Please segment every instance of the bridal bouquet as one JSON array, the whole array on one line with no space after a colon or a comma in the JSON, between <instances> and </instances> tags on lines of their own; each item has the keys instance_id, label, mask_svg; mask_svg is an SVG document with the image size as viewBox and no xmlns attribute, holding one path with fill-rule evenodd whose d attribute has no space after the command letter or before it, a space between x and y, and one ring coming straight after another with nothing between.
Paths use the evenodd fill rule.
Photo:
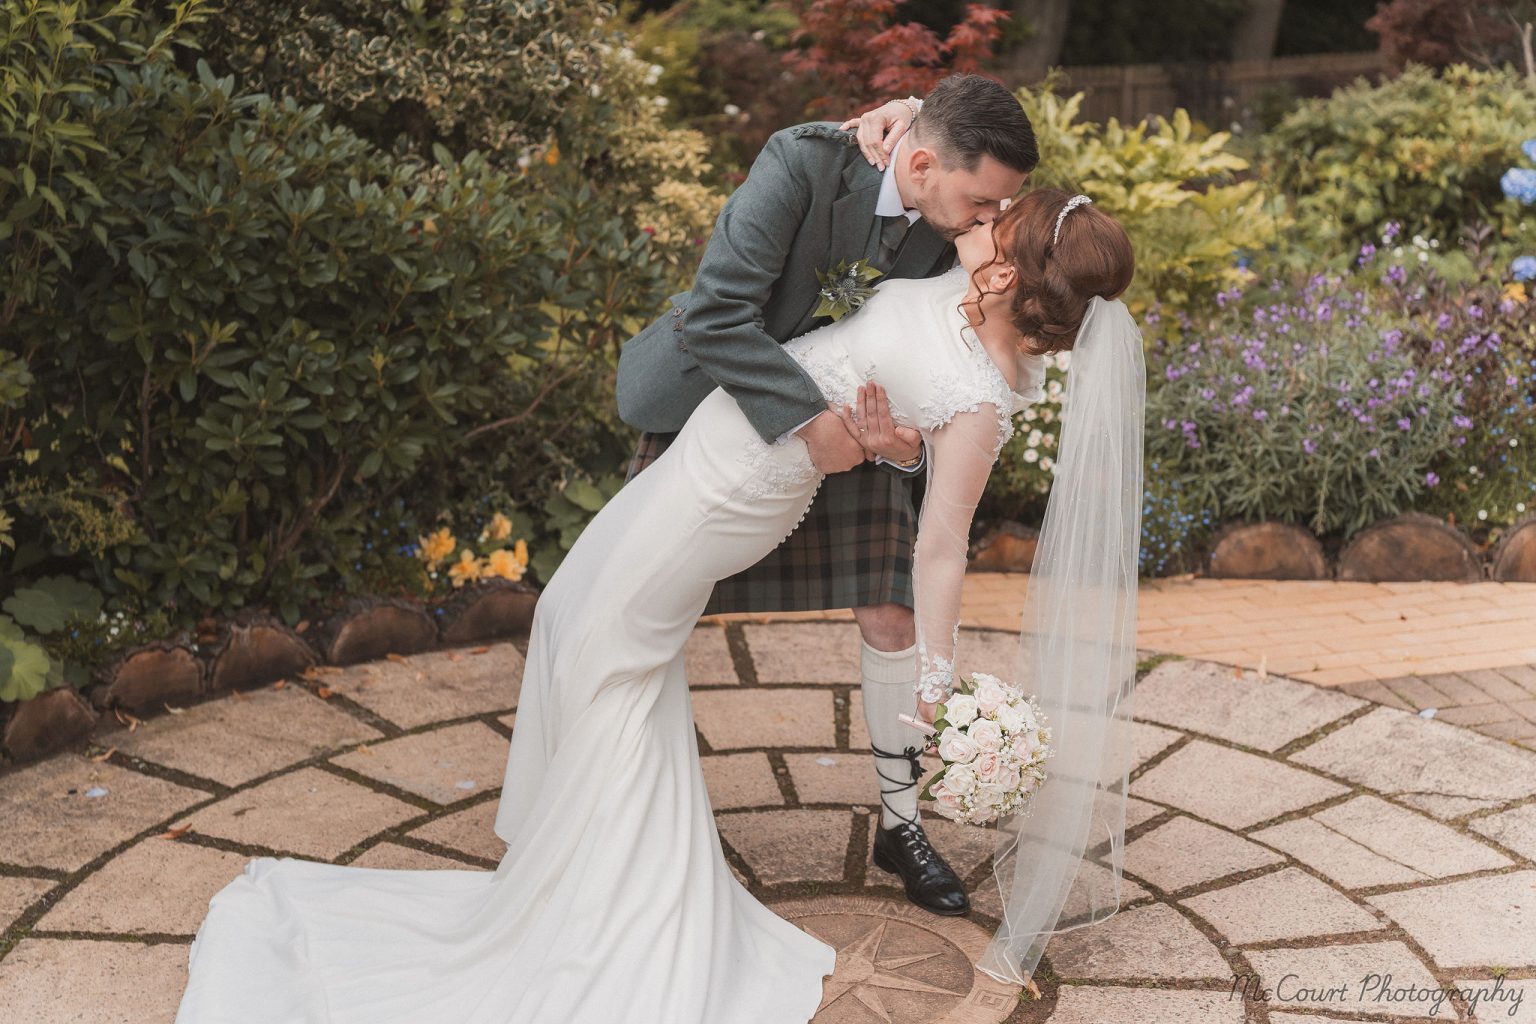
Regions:
<instances>
[{"instance_id":1,"label":"bridal bouquet","mask_svg":"<svg viewBox=\"0 0 1536 1024\"><path fill-rule=\"evenodd\" d=\"M919 798L934 800L939 814L958 822L981 825L997 821L1023 809L1045 778L1044 760L1052 754L1051 732L1039 707L1017 687L989 674L976 673L958 683L954 693L937 707L931 738L944 765L924 786ZM912 722L927 731L926 723Z\"/></svg>"}]
</instances>

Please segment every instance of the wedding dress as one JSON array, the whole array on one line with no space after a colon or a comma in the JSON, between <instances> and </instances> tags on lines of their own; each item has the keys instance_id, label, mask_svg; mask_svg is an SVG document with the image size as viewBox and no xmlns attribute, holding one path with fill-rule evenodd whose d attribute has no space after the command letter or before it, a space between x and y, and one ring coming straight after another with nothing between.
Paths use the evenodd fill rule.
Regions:
<instances>
[{"instance_id":1,"label":"wedding dress","mask_svg":"<svg viewBox=\"0 0 1536 1024\"><path fill-rule=\"evenodd\" d=\"M176 1021L185 1024L801 1024L814 1016L835 962L835 948L771 912L737 881L723 856L700 765L682 650L717 581L757 562L795 529L822 481L801 438L765 444L725 390L713 390L660 459L620 490L583 532L537 603L495 831L509 845L496 870L385 870L263 856L214 896L189 953L190 977ZM996 454L1012 432L1011 415L1042 396L1043 360L1019 355L1014 393L957 308L969 281L959 267L938 278L884 281L863 309L782 346L834 403L853 403L858 385L874 379L887 388L894 421L922 430L930 459L915 560L920 669L927 686L947 686L952 670L970 520Z\"/></svg>"}]
</instances>

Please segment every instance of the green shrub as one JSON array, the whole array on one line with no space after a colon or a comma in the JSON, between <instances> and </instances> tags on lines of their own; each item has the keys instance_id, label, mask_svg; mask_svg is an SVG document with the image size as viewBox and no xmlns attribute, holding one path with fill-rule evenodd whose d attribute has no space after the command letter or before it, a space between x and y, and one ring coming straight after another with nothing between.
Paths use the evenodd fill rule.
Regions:
<instances>
[{"instance_id":1,"label":"green shrub","mask_svg":"<svg viewBox=\"0 0 1536 1024\"><path fill-rule=\"evenodd\" d=\"M1513 201L1502 197L1498 179L1519 157L1521 144L1536 128L1536 92L1513 70L1482 71L1454 65L1440 74L1412 65L1400 76L1377 85L1361 81L1335 92L1330 98L1305 101L1262 140L1262 166L1267 179L1290 198L1295 210L1297 257L1306 260L1353 252L1361 243L1373 240L1386 221L1399 220L1407 232L1456 242L1464 227L1480 222L1494 225L1509 246L1530 238Z\"/></svg>"},{"instance_id":2,"label":"green shrub","mask_svg":"<svg viewBox=\"0 0 1536 1024\"><path fill-rule=\"evenodd\" d=\"M621 220L583 215L584 191L534 191L523 169L500 170L475 150L460 159L438 146L435 165L390 156L347 129L326 124L323 108L242 93L199 61L195 78L171 63L165 30L124 4L72 23L69 4L6 7L8 39L30 38L11 70L23 84L0 110L0 166L21 169L0 181L11 241L0 253L9 298L0 381L6 533L17 550L7 571L82 570L120 609L166 608L182 624L203 613L268 602L292 622L396 572L420 532L428 471L459 456L473 440L491 445L497 422L534 413L495 404L524 390L579 341L581 369L610 355L629 325L663 301L666 264L647 257L648 235L627 236Z\"/></svg>"},{"instance_id":3,"label":"green shrub","mask_svg":"<svg viewBox=\"0 0 1536 1024\"><path fill-rule=\"evenodd\" d=\"M1270 246L1282 226L1272 197L1259 182L1239 178L1249 165L1230 150L1228 133L1200 135L1183 109L1167 120L1158 118L1127 127L1112 119L1104 125L1076 121L1083 95L1062 99L1048 85L1037 91L1023 90L1018 94L1035 128L1042 158L1029 183L1034 186L1055 186L1086 194L1124 226L1136 252L1137 270L1127 302L1138 313L1153 303L1191 309L1222 289L1243 282L1248 276L1240 265L1243 257Z\"/></svg>"}]
</instances>

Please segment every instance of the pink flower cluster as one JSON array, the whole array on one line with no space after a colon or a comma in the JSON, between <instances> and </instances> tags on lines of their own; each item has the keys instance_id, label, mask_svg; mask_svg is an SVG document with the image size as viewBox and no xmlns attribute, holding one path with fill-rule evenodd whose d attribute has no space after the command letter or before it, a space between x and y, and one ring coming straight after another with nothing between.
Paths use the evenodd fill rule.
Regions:
<instances>
[{"instance_id":1,"label":"pink flower cluster","mask_svg":"<svg viewBox=\"0 0 1536 1024\"><path fill-rule=\"evenodd\" d=\"M979 672L959 683L955 693L937 709L935 724L938 754L946 766L932 778L921 795L935 801L937 812L961 823L982 825L999 820L1021 810L1046 778L1043 761L1051 755L1050 731L1038 706L1016 686Z\"/></svg>"}]
</instances>

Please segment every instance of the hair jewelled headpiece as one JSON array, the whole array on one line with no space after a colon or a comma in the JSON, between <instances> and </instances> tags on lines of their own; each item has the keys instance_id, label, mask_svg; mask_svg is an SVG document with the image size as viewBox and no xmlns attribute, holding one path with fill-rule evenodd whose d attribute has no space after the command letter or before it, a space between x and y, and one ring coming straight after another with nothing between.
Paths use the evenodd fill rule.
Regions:
<instances>
[{"instance_id":1,"label":"hair jewelled headpiece","mask_svg":"<svg viewBox=\"0 0 1536 1024\"><path fill-rule=\"evenodd\" d=\"M1070 212L1079 206L1092 203L1092 199L1086 195L1078 194L1069 199L1060 212L1057 218L1053 234L1052 245L1059 244L1061 227L1064 220Z\"/></svg>"}]
</instances>

